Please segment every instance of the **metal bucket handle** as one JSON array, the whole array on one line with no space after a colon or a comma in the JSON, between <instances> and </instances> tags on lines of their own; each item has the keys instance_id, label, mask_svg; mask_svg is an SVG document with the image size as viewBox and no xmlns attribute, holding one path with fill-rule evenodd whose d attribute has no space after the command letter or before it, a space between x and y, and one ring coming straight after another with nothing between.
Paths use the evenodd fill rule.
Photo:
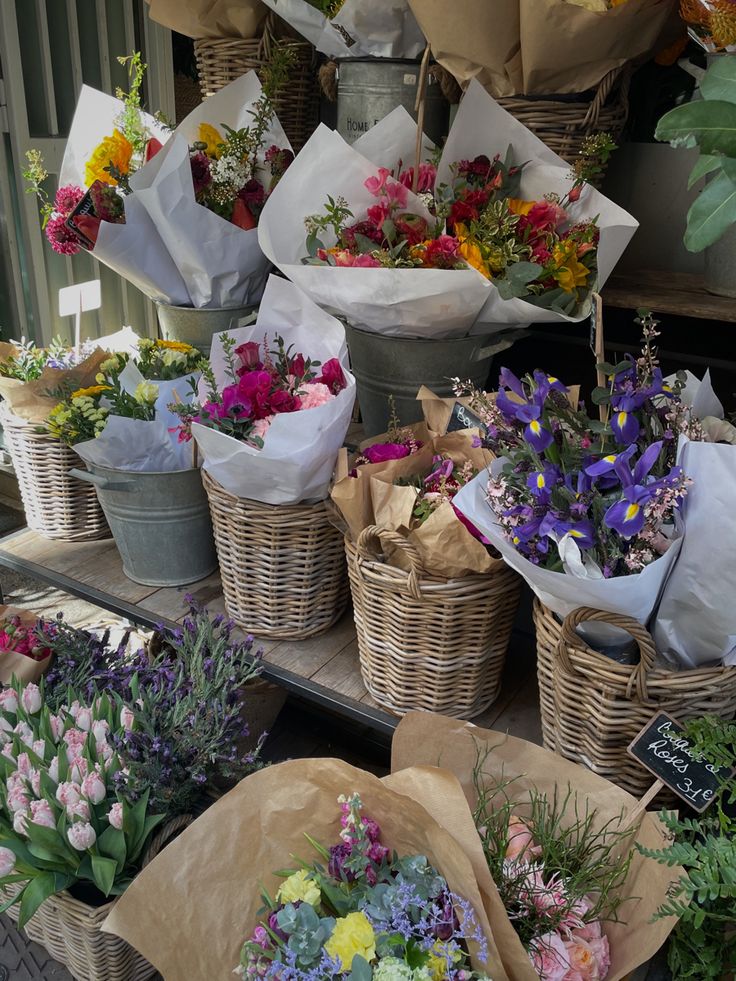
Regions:
<instances>
[{"instance_id":1,"label":"metal bucket handle","mask_svg":"<svg viewBox=\"0 0 736 981\"><path fill-rule=\"evenodd\" d=\"M493 355L501 352L511 347L516 340L527 334L526 330L521 329L504 332L499 340L487 346L474 349L470 356L470 361L475 362L488 359Z\"/></svg>"},{"instance_id":2,"label":"metal bucket handle","mask_svg":"<svg viewBox=\"0 0 736 981\"><path fill-rule=\"evenodd\" d=\"M128 491L133 488L135 482L130 480L118 481L112 481L107 478L89 471L77 468L73 468L69 471L69 475L86 482L90 483L103 490L124 491Z\"/></svg>"}]
</instances>

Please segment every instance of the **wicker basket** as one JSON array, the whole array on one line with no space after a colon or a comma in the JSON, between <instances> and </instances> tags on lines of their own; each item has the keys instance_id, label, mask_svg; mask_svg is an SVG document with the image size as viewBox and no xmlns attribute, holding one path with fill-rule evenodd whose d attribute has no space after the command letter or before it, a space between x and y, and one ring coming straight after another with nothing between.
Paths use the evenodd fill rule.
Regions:
<instances>
[{"instance_id":1,"label":"wicker basket","mask_svg":"<svg viewBox=\"0 0 736 981\"><path fill-rule=\"evenodd\" d=\"M500 558L490 573L448 580L423 574L417 551L401 534L372 526L363 530L355 544L345 539L363 682L374 700L397 715L413 710L425 710L467 719L482 712L498 695L513 622L520 595L520 579ZM382 556L384 546L401 549L411 567L410 573L386 564Z\"/></svg>"},{"instance_id":2,"label":"wicker basket","mask_svg":"<svg viewBox=\"0 0 736 981\"><path fill-rule=\"evenodd\" d=\"M207 472L203 470L203 482L208 495L227 613L237 623L260 638L302 639L324 632L334 624L345 608L348 591L342 536L330 522L327 502L275 506L236 497L223 489Z\"/></svg>"},{"instance_id":3,"label":"wicker basket","mask_svg":"<svg viewBox=\"0 0 736 981\"><path fill-rule=\"evenodd\" d=\"M0 419L18 480L28 527L46 538L70 541L108 539L111 535L93 485L85 483L69 475L69 471L75 467L84 468L84 464L74 450L47 434L36 432L33 424L20 419L1 405Z\"/></svg>"},{"instance_id":4,"label":"wicker basket","mask_svg":"<svg viewBox=\"0 0 736 981\"><path fill-rule=\"evenodd\" d=\"M276 15L270 12L265 21L262 35L256 39L219 38L195 40L194 44L201 89L205 97L213 94L228 84L251 70L260 71L269 61L274 43L280 43L288 47L294 58L288 81L275 100L276 114L295 152L299 151L312 134L318 123L319 107L319 95L314 47L307 41L287 36L283 23Z\"/></svg>"},{"instance_id":5,"label":"wicker basket","mask_svg":"<svg viewBox=\"0 0 736 981\"><path fill-rule=\"evenodd\" d=\"M537 671L542 732L544 748L552 752L557 751L555 728L555 716L553 667L557 649L561 636L561 623L552 612L535 597L533 604L533 619L536 633Z\"/></svg>"},{"instance_id":6,"label":"wicker basket","mask_svg":"<svg viewBox=\"0 0 736 981\"><path fill-rule=\"evenodd\" d=\"M627 754L627 747L656 712L668 712L682 722L708 713L730 720L736 712L736 667L701 668L677 672L653 667L656 654L649 632L633 619L582 607L570 614L561 626L561 636L553 666L556 743L558 754L584 765L636 796L642 796L653 782L653 776ZM586 621L602 621L624 629L635 639L640 651L640 662L633 667L620 664L591 649L575 631L576 626Z\"/></svg>"},{"instance_id":7,"label":"wicker basket","mask_svg":"<svg viewBox=\"0 0 736 981\"><path fill-rule=\"evenodd\" d=\"M537 98L518 96L499 98L498 103L539 137L546 145L564 159L572 163L576 158L586 137L601 132L609 133L615 141L621 135L628 116L628 99L630 76L630 68L623 66L612 70L604 77L591 95L579 95L574 102L571 97L542 96Z\"/></svg>"},{"instance_id":8,"label":"wicker basket","mask_svg":"<svg viewBox=\"0 0 736 981\"><path fill-rule=\"evenodd\" d=\"M156 970L148 961L123 939L112 934L102 932L101 928L114 905L114 901L99 907L93 907L76 899L65 891L45 900L23 929L29 939L38 943L54 958L66 966L77 981L146 981L156 975ZM143 862L144 867L153 859L169 840L190 823L190 817L182 816L171 821L152 840ZM21 890L19 885L9 885L3 890L8 898ZM18 921L19 908L15 904L6 911L14 922Z\"/></svg>"}]
</instances>

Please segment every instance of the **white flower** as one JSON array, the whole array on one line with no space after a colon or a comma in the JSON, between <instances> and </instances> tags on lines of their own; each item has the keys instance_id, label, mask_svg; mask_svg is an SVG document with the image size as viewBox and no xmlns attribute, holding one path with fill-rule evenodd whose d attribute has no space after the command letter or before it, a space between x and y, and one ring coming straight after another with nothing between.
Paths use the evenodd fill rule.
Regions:
<instances>
[{"instance_id":1,"label":"white flower","mask_svg":"<svg viewBox=\"0 0 736 981\"><path fill-rule=\"evenodd\" d=\"M125 731L132 731L135 716L132 710L127 706L122 706L120 713L120 724Z\"/></svg>"},{"instance_id":2,"label":"white flower","mask_svg":"<svg viewBox=\"0 0 736 981\"><path fill-rule=\"evenodd\" d=\"M104 800L107 794L106 785L97 772L92 771L82 781L81 789L82 795L88 799L93 804L97 804Z\"/></svg>"},{"instance_id":3,"label":"white flower","mask_svg":"<svg viewBox=\"0 0 736 981\"><path fill-rule=\"evenodd\" d=\"M15 714L17 712L18 702L16 692L11 688L5 688L0 693L0 707L3 711Z\"/></svg>"},{"instance_id":4,"label":"white flower","mask_svg":"<svg viewBox=\"0 0 736 981\"><path fill-rule=\"evenodd\" d=\"M85 851L90 848L95 844L97 836L91 824L85 822L81 822L72 825L67 831L67 836L69 841L73 848L80 851Z\"/></svg>"},{"instance_id":5,"label":"white flower","mask_svg":"<svg viewBox=\"0 0 736 981\"><path fill-rule=\"evenodd\" d=\"M24 710L30 714L34 714L40 710L42 703L41 695L38 686L32 683L28 683L23 690L21 694L21 700Z\"/></svg>"},{"instance_id":6,"label":"white flower","mask_svg":"<svg viewBox=\"0 0 736 981\"><path fill-rule=\"evenodd\" d=\"M186 365L187 361L187 356L184 352L170 349L165 349L161 357L161 361L165 367L180 366Z\"/></svg>"},{"instance_id":7,"label":"white flower","mask_svg":"<svg viewBox=\"0 0 736 981\"><path fill-rule=\"evenodd\" d=\"M13 822L13 829L18 834L27 835L26 827L28 811L21 811L15 811Z\"/></svg>"},{"instance_id":8,"label":"white flower","mask_svg":"<svg viewBox=\"0 0 736 981\"><path fill-rule=\"evenodd\" d=\"M4 847L0 847L0 877L4 877L9 875L14 871L16 858L14 853L8 848Z\"/></svg>"},{"instance_id":9,"label":"white flower","mask_svg":"<svg viewBox=\"0 0 736 981\"><path fill-rule=\"evenodd\" d=\"M122 830L123 824L123 816L122 803L116 802L111 807L107 815L107 819L112 827L119 830Z\"/></svg>"},{"instance_id":10,"label":"white flower","mask_svg":"<svg viewBox=\"0 0 736 981\"><path fill-rule=\"evenodd\" d=\"M141 404L153 405L158 397L159 391L158 386L151 382L147 381L141 381L135 389L134 396L135 400Z\"/></svg>"}]
</instances>

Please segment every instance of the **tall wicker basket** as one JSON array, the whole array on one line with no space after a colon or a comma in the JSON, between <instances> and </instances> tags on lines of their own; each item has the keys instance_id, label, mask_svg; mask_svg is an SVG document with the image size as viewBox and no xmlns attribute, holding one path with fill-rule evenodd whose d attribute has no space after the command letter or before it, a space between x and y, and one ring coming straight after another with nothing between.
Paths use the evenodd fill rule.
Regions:
<instances>
[{"instance_id":1,"label":"tall wicker basket","mask_svg":"<svg viewBox=\"0 0 736 981\"><path fill-rule=\"evenodd\" d=\"M242 75L252 70L259 72L269 61L275 43L285 44L294 57L288 81L275 101L277 115L295 152L299 151L317 126L319 111L319 95L316 71L315 49L308 41L287 36L283 21L271 12L266 18L262 35L254 39L226 38L199 39L194 42L197 65L202 93L205 97L213 94Z\"/></svg>"},{"instance_id":2,"label":"tall wicker basket","mask_svg":"<svg viewBox=\"0 0 736 981\"><path fill-rule=\"evenodd\" d=\"M93 907L76 899L65 891L46 899L23 929L29 938L43 946L52 957L66 966L77 981L147 981L157 973L148 961L123 939L110 933L104 933L101 929L114 904L114 900L100 907ZM171 821L152 840L143 863L147 865L171 838L190 823L190 817L182 816ZM8 898L19 891L19 885L5 886L4 892ZM17 923L19 910L17 904L5 911Z\"/></svg>"},{"instance_id":3,"label":"tall wicker basket","mask_svg":"<svg viewBox=\"0 0 736 981\"><path fill-rule=\"evenodd\" d=\"M609 133L615 140L621 135L628 116L628 100L630 76L630 69L625 66L611 70L601 81L592 94L582 94L578 97L542 96L535 98L523 96L511 96L497 99L498 103L539 137L543 142L565 160L572 162L576 159L586 137L602 132Z\"/></svg>"},{"instance_id":4,"label":"tall wicker basket","mask_svg":"<svg viewBox=\"0 0 736 981\"><path fill-rule=\"evenodd\" d=\"M423 573L417 551L401 534L374 526L363 529L355 544L345 539L362 676L369 693L382 706L399 715L412 710L424 710L468 719L482 712L498 695L511 631L520 593L520 579L500 558L491 572L447 581ZM388 565L383 558L384 548L402 549L410 567L410 572Z\"/></svg>"},{"instance_id":5,"label":"tall wicker basket","mask_svg":"<svg viewBox=\"0 0 736 981\"><path fill-rule=\"evenodd\" d=\"M236 623L261 638L302 639L324 632L334 624L345 608L348 592L342 536L330 522L327 502L275 506L236 497L224 489L204 470L202 479L208 495L227 613Z\"/></svg>"},{"instance_id":6,"label":"tall wicker basket","mask_svg":"<svg viewBox=\"0 0 736 981\"><path fill-rule=\"evenodd\" d=\"M731 720L736 712L736 667L701 668L676 672L653 666L656 655L654 644L647 630L631 618L581 607L563 621L552 671L554 681L555 735L558 754L584 765L636 796L644 795L654 778L626 753L628 745L656 712L665 711L684 721L707 713ZM587 621L600 621L624 628L635 640L640 650L640 660L636 666L622 665L591 649L575 631L576 626Z\"/></svg>"},{"instance_id":7,"label":"tall wicker basket","mask_svg":"<svg viewBox=\"0 0 736 981\"><path fill-rule=\"evenodd\" d=\"M555 716L553 667L557 649L561 636L561 621L535 597L533 604L533 619L536 633L537 671L543 743L544 748L552 752L558 751L555 731Z\"/></svg>"},{"instance_id":8,"label":"tall wicker basket","mask_svg":"<svg viewBox=\"0 0 736 981\"><path fill-rule=\"evenodd\" d=\"M94 487L71 476L68 472L75 467L85 466L74 450L47 434L36 432L34 425L14 415L3 404L0 408L0 419L15 470L29 528L46 538L70 541L106 539L111 535Z\"/></svg>"}]
</instances>

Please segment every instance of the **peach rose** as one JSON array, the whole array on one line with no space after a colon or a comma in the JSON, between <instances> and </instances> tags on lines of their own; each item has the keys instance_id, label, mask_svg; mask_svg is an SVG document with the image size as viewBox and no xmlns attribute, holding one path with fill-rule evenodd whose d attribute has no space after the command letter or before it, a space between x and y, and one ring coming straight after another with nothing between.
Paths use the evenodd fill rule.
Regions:
<instances>
[{"instance_id":1,"label":"peach rose","mask_svg":"<svg viewBox=\"0 0 736 981\"><path fill-rule=\"evenodd\" d=\"M515 815L511 815L508 826L508 844L505 855L506 860L523 860L534 855L534 840L532 832L526 823Z\"/></svg>"}]
</instances>

